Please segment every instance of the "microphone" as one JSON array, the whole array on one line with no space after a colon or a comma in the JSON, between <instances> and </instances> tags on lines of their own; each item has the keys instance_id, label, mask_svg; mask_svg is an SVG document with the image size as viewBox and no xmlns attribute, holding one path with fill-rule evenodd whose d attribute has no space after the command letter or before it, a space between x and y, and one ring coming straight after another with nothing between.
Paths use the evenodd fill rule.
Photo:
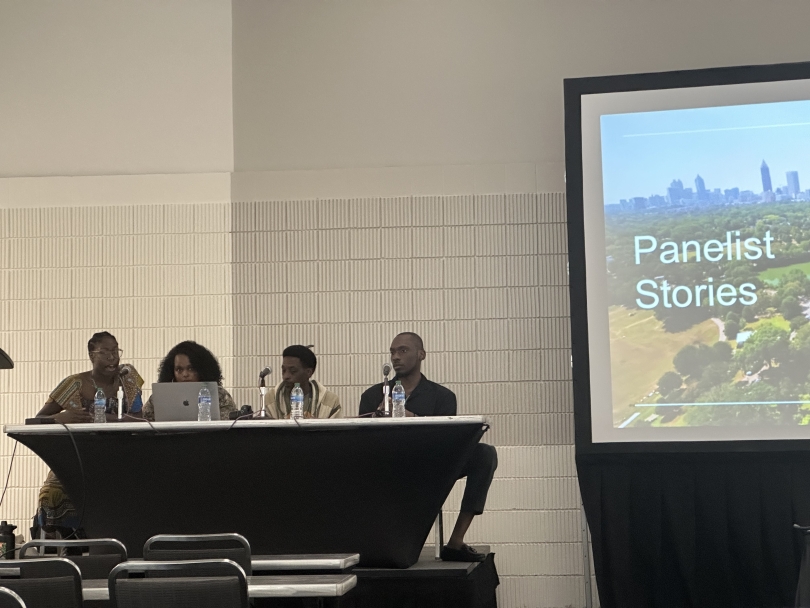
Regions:
<instances>
[{"instance_id":1,"label":"microphone","mask_svg":"<svg viewBox=\"0 0 810 608\"><path fill-rule=\"evenodd\" d=\"M259 377L260 382L259 385L260 398L259 417L261 418L265 417L265 398L267 390L265 378L272 373L272 369L269 365L259 372Z\"/></svg>"},{"instance_id":2,"label":"microphone","mask_svg":"<svg viewBox=\"0 0 810 608\"><path fill-rule=\"evenodd\" d=\"M116 395L117 400L118 420L122 420L124 412L123 411L124 393L123 386L124 378L131 373L132 369L128 364L119 367L119 384Z\"/></svg>"},{"instance_id":3,"label":"microphone","mask_svg":"<svg viewBox=\"0 0 810 608\"><path fill-rule=\"evenodd\" d=\"M124 364L119 367L119 388L117 392L119 420L123 418L124 413L123 412L124 397L123 386L125 378L134 373L134 369L131 364ZM136 395L135 400L140 396L142 396L142 388L135 382ZM132 407L134 404L130 402L129 406Z\"/></svg>"},{"instance_id":4,"label":"microphone","mask_svg":"<svg viewBox=\"0 0 810 608\"><path fill-rule=\"evenodd\" d=\"M390 417L391 413L389 396L390 388L388 378L391 372L392 367L389 362L385 362L382 367L383 377L384 375L383 390L383 406L382 417Z\"/></svg>"},{"instance_id":5,"label":"microphone","mask_svg":"<svg viewBox=\"0 0 810 608\"><path fill-rule=\"evenodd\" d=\"M268 366L263 369L259 374L260 383L260 387L265 387L265 378L272 373L272 368Z\"/></svg>"}]
</instances>

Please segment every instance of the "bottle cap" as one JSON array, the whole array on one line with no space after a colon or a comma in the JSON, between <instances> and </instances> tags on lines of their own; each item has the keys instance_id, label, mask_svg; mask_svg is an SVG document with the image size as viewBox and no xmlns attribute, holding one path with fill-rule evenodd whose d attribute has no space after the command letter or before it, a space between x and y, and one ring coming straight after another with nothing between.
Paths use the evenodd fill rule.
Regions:
<instances>
[{"instance_id":1,"label":"bottle cap","mask_svg":"<svg viewBox=\"0 0 810 608\"><path fill-rule=\"evenodd\" d=\"M295 383L294 388L300 388L300 383Z\"/></svg>"}]
</instances>

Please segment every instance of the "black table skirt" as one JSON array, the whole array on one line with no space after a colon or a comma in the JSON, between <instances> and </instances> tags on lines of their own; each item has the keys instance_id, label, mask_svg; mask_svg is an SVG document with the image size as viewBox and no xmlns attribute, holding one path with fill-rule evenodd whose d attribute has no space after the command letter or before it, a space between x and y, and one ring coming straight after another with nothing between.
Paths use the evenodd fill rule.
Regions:
<instances>
[{"instance_id":1,"label":"black table skirt","mask_svg":"<svg viewBox=\"0 0 810 608\"><path fill-rule=\"evenodd\" d=\"M88 432L87 428L73 434L84 471L84 478L70 436L65 432L13 432L21 427L7 428L8 434L33 450L52 468L81 512L88 536L120 538L133 556L140 556L144 542L155 533L239 532L247 537L255 554L314 553L359 553L362 565L403 568L415 562L437 514L474 447L487 428L478 417L462 417L442 423L419 419L415 425L382 420L328 425L328 421L307 421L299 427L287 421L238 425L231 429L225 421L187 430L160 430L157 434L140 422L125 425L134 432Z\"/></svg>"}]
</instances>

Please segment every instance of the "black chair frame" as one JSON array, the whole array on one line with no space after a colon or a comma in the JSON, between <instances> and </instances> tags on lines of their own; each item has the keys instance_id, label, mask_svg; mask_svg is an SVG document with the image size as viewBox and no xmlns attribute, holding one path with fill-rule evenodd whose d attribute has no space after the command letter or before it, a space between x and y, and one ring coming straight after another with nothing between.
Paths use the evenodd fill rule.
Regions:
<instances>
[{"instance_id":1,"label":"black chair frame","mask_svg":"<svg viewBox=\"0 0 810 608\"><path fill-rule=\"evenodd\" d=\"M111 538L103 539L77 539L73 540L43 539L32 540L23 544L20 550L20 559L41 559L45 557L40 553L38 549L47 548L66 549L88 547L89 555L59 555L74 562L79 568L84 578L106 578L114 566L128 559L127 549L122 542ZM33 550L34 554L28 555Z\"/></svg>"},{"instance_id":2,"label":"black chair frame","mask_svg":"<svg viewBox=\"0 0 810 608\"><path fill-rule=\"evenodd\" d=\"M252 573L251 558L251 551L250 544L244 536L236 533L219 533L215 534L199 534L189 535L159 534L148 539L143 548L143 559L151 561L166 561L164 552L177 552L177 555L167 559L174 561L179 561L185 559L182 555L183 549L197 553L204 551L211 551L211 556L196 556L188 559L229 559L236 561L233 557L217 555L217 551L227 547L213 547L209 545L225 545L232 544L244 550L244 559L239 565L249 577ZM172 547L159 549L153 545L160 545L164 543Z\"/></svg>"},{"instance_id":3,"label":"black chair frame","mask_svg":"<svg viewBox=\"0 0 810 608\"><path fill-rule=\"evenodd\" d=\"M108 538L101 539L73 539L69 540L53 539L37 539L26 542L20 549L20 559L26 559L27 550L52 547L57 548L90 547L90 554L117 554L122 557L122 561L126 561L128 556L126 548L122 542L116 539ZM102 551L97 553L92 550L94 548L101 548L112 549L109 551Z\"/></svg>"},{"instance_id":4,"label":"black chair frame","mask_svg":"<svg viewBox=\"0 0 810 608\"><path fill-rule=\"evenodd\" d=\"M176 573L178 578L186 578L203 577L207 578L226 577L236 577L239 583L241 604L244 608L248 607L247 577L241 566L232 560L220 559L212 559L210 560L171 561L156 561L126 562L118 565L111 571L108 581L109 597L113 608L117 607L116 584L119 579L129 577L130 573L136 573L144 576L143 583L153 582L155 578L150 578L150 572L163 577Z\"/></svg>"},{"instance_id":5,"label":"black chair frame","mask_svg":"<svg viewBox=\"0 0 810 608\"><path fill-rule=\"evenodd\" d=\"M13 606L18 606L21 608L26 608L26 605L22 598L14 591L5 587L0 586L0 607L6 608L10 608Z\"/></svg>"},{"instance_id":6,"label":"black chair frame","mask_svg":"<svg viewBox=\"0 0 810 608\"><path fill-rule=\"evenodd\" d=\"M15 581L24 580L40 580L40 587L45 587L49 579L58 578L72 578L73 584L73 591L72 604L66 601L62 604L66 606L72 605L77 608L81 608L83 604L82 581L80 570L76 564L65 558L55 557L55 558L4 560L0 560L0 586L9 586L16 594L18 590L13 589Z\"/></svg>"}]
</instances>

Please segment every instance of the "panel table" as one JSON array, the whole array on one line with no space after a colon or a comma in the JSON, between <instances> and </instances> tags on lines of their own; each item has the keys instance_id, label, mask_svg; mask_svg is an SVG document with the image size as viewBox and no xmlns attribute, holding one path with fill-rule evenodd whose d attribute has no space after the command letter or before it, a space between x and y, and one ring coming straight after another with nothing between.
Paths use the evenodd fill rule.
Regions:
<instances>
[{"instance_id":1,"label":"panel table","mask_svg":"<svg viewBox=\"0 0 810 608\"><path fill-rule=\"evenodd\" d=\"M154 534L239 532L249 540L253 554L360 553L360 565L403 568L415 563L438 513L475 446L488 427L481 416L390 419L291 420L137 423L7 426L6 433L38 454L59 477L80 513L84 529L90 537L112 537L123 541L132 556L141 556L144 542Z\"/></svg>"}]
</instances>

